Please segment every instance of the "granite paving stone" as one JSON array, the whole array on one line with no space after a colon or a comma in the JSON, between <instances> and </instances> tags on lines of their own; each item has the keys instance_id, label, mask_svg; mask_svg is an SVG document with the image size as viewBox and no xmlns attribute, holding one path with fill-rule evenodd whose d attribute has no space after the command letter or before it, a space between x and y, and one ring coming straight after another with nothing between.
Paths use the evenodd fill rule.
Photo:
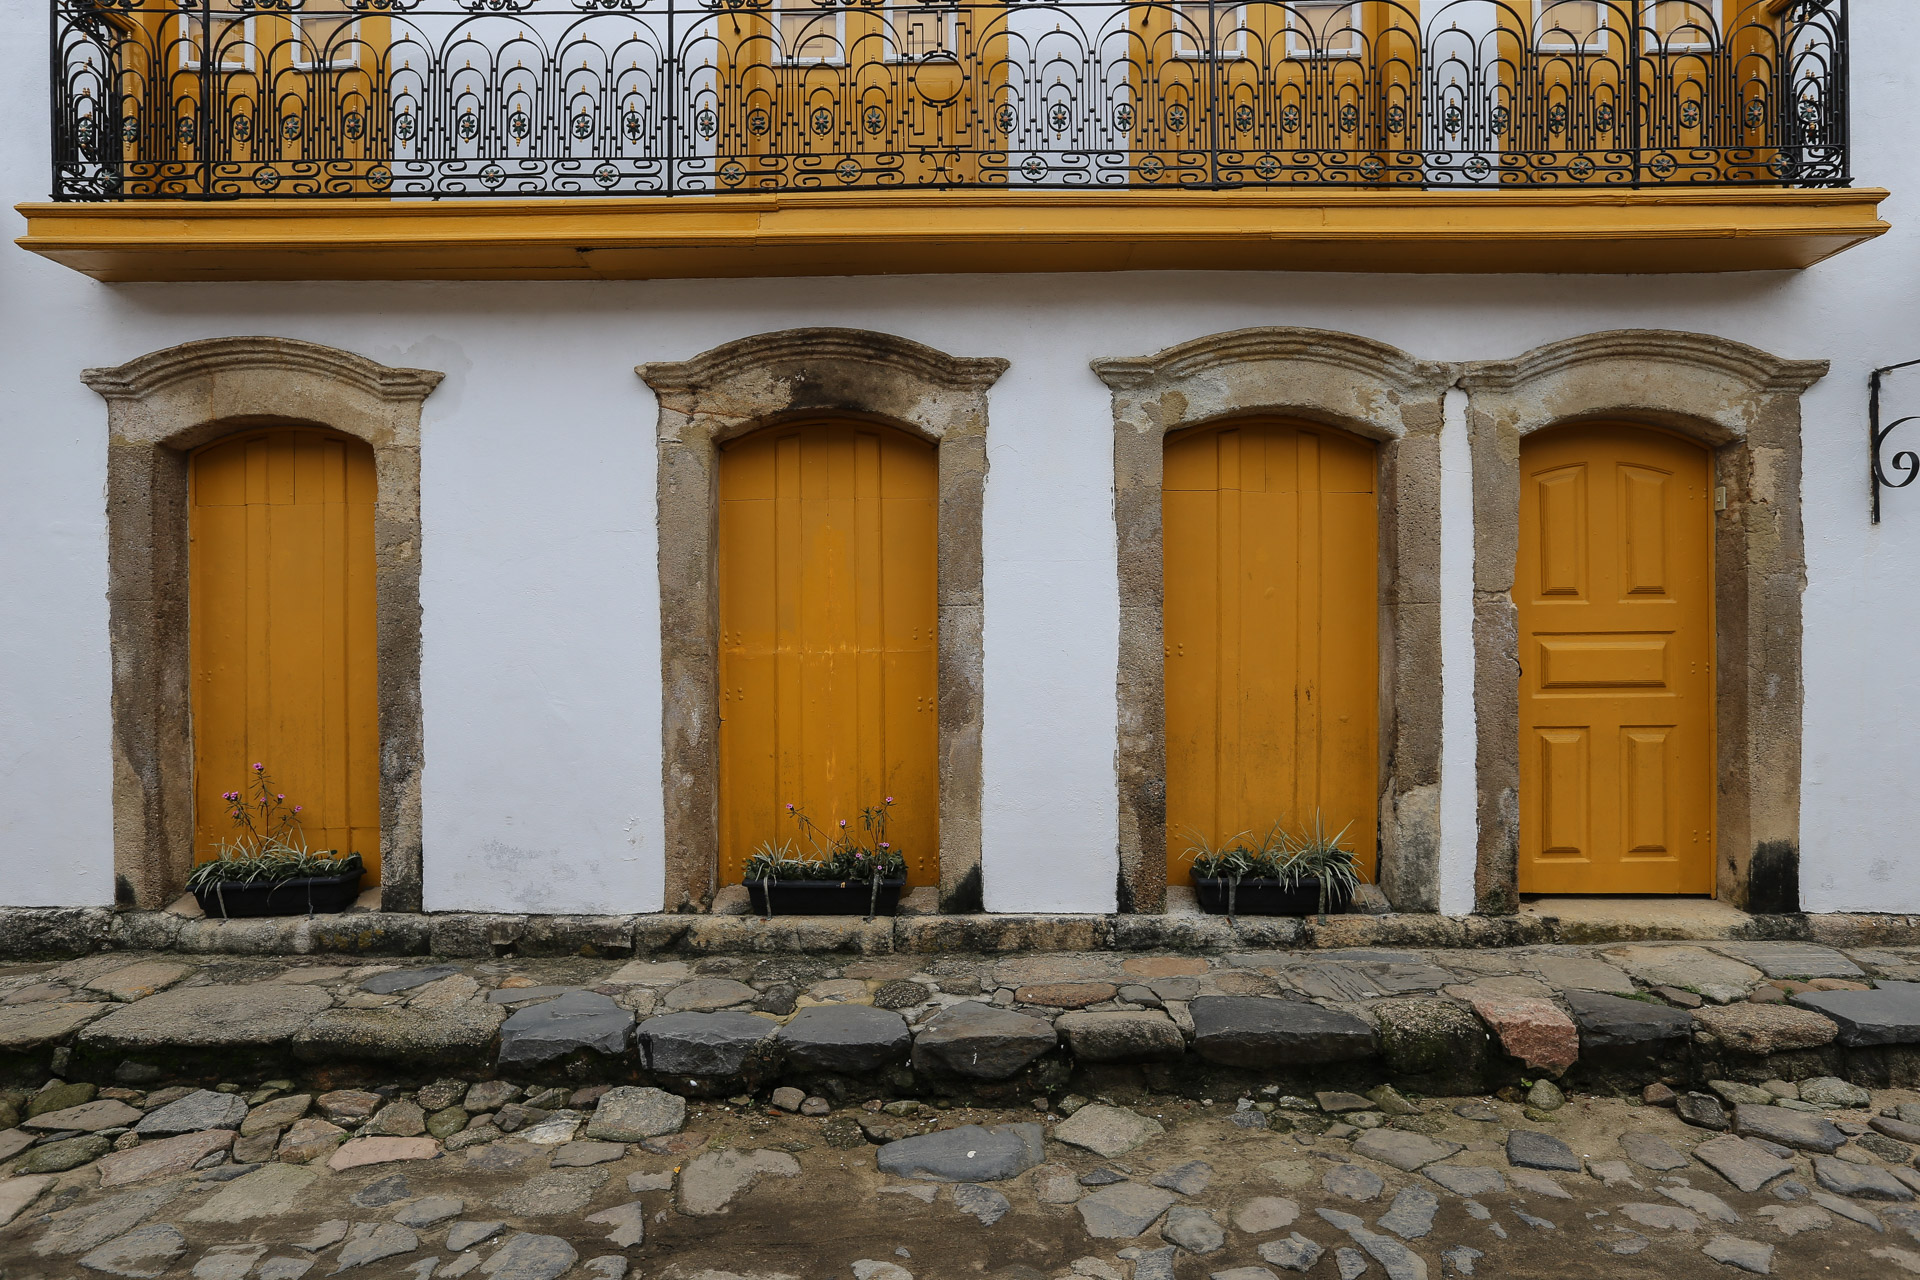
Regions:
<instances>
[{"instance_id":1,"label":"granite paving stone","mask_svg":"<svg viewBox=\"0 0 1920 1280\"><path fill-rule=\"evenodd\" d=\"M307 1202L324 1175L320 1169L308 1166L275 1163L263 1166L228 1184L187 1212L184 1220L193 1223L228 1224L282 1216Z\"/></svg>"},{"instance_id":2,"label":"granite paving stone","mask_svg":"<svg viewBox=\"0 0 1920 1280\"><path fill-rule=\"evenodd\" d=\"M1710 949L1757 968L1768 978L1861 978L1866 975L1859 966L1838 950L1809 943L1785 941L1730 941L1706 943Z\"/></svg>"},{"instance_id":3,"label":"granite paving stone","mask_svg":"<svg viewBox=\"0 0 1920 1280\"><path fill-rule=\"evenodd\" d=\"M440 965L413 968L395 968L371 975L363 979L358 986L369 994L390 995L414 989L460 972L456 966Z\"/></svg>"},{"instance_id":4,"label":"granite paving stone","mask_svg":"<svg viewBox=\"0 0 1920 1280\"><path fill-rule=\"evenodd\" d=\"M1580 1033L1582 1056L1616 1061L1666 1057L1685 1048L1693 1027L1692 1015L1685 1011L1611 995L1569 989L1564 995Z\"/></svg>"},{"instance_id":5,"label":"granite paving stone","mask_svg":"<svg viewBox=\"0 0 1920 1280\"><path fill-rule=\"evenodd\" d=\"M693 1216L712 1216L726 1212L734 1196L749 1189L763 1176L790 1178L800 1175L800 1166L789 1153L767 1150L728 1150L706 1152L695 1158L681 1173L677 1201L681 1213Z\"/></svg>"},{"instance_id":6,"label":"granite paving stone","mask_svg":"<svg viewBox=\"0 0 1920 1280\"><path fill-rule=\"evenodd\" d=\"M1644 1168L1659 1172L1664 1172L1687 1167L1689 1156L1675 1147L1665 1138L1649 1133L1630 1131L1619 1135L1619 1144L1630 1160Z\"/></svg>"},{"instance_id":7,"label":"granite paving stone","mask_svg":"<svg viewBox=\"0 0 1920 1280\"><path fill-rule=\"evenodd\" d=\"M1212 1178L1213 1168L1203 1161L1190 1161L1152 1175L1150 1185L1173 1190L1184 1196L1196 1196L1205 1191Z\"/></svg>"},{"instance_id":8,"label":"granite paving stone","mask_svg":"<svg viewBox=\"0 0 1920 1280\"><path fill-rule=\"evenodd\" d=\"M1827 1109L1860 1108L1870 1105L1871 1097L1867 1090L1838 1077L1826 1076L1799 1081L1799 1097L1801 1101Z\"/></svg>"},{"instance_id":9,"label":"granite paving stone","mask_svg":"<svg viewBox=\"0 0 1920 1280\"><path fill-rule=\"evenodd\" d=\"M771 1066L773 1038L780 1025L770 1019L739 1012L681 1012L652 1017L640 1023L636 1033L643 1063L653 1071L674 1076L735 1077L755 1066Z\"/></svg>"},{"instance_id":10,"label":"granite paving stone","mask_svg":"<svg viewBox=\"0 0 1920 1280\"><path fill-rule=\"evenodd\" d=\"M1580 1172L1582 1168L1581 1160L1564 1141L1550 1134L1532 1130L1516 1129L1509 1133L1506 1144L1506 1154L1509 1164L1518 1168L1572 1172Z\"/></svg>"},{"instance_id":11,"label":"granite paving stone","mask_svg":"<svg viewBox=\"0 0 1920 1280\"><path fill-rule=\"evenodd\" d=\"M1135 1149L1165 1131L1159 1122L1124 1108L1094 1104L1082 1108L1055 1127L1050 1135L1054 1140L1083 1148L1110 1159Z\"/></svg>"},{"instance_id":12,"label":"granite paving stone","mask_svg":"<svg viewBox=\"0 0 1920 1280\"><path fill-rule=\"evenodd\" d=\"M932 1075L997 1081L1014 1076L1056 1047L1059 1032L1046 1020L972 1001L964 1001L942 1010L917 1030L911 1054L914 1070Z\"/></svg>"},{"instance_id":13,"label":"granite paving stone","mask_svg":"<svg viewBox=\"0 0 1920 1280\"><path fill-rule=\"evenodd\" d=\"M1846 1142L1846 1134L1823 1116L1778 1107L1742 1104L1734 1109L1733 1128L1736 1133L1803 1150L1830 1155Z\"/></svg>"},{"instance_id":14,"label":"granite paving stone","mask_svg":"<svg viewBox=\"0 0 1920 1280\"><path fill-rule=\"evenodd\" d=\"M184 1134L148 1142L103 1156L97 1165L100 1187L111 1187L163 1176L177 1176L189 1172L209 1155L227 1150L234 1144L235 1136L231 1130L220 1129Z\"/></svg>"},{"instance_id":15,"label":"granite paving stone","mask_svg":"<svg viewBox=\"0 0 1920 1280\"><path fill-rule=\"evenodd\" d=\"M555 1236L520 1233L511 1237L481 1265L480 1272L491 1280L556 1280L573 1267L578 1258L577 1251L564 1240Z\"/></svg>"},{"instance_id":16,"label":"granite paving stone","mask_svg":"<svg viewBox=\"0 0 1920 1280\"><path fill-rule=\"evenodd\" d=\"M1709 1192L1692 1187L1667 1184L1657 1188L1660 1194L1690 1210L1707 1220L1728 1224L1737 1223L1741 1220L1739 1214L1721 1198Z\"/></svg>"},{"instance_id":17,"label":"granite paving stone","mask_svg":"<svg viewBox=\"0 0 1920 1280\"><path fill-rule=\"evenodd\" d=\"M78 1258L79 1265L93 1271L119 1277L128 1277L146 1280L163 1275L187 1249L187 1240L178 1229L170 1224L156 1223L138 1228L100 1245Z\"/></svg>"},{"instance_id":18,"label":"granite paving stone","mask_svg":"<svg viewBox=\"0 0 1920 1280\"><path fill-rule=\"evenodd\" d=\"M13 1169L16 1174L46 1174L61 1173L79 1167L103 1156L112 1148L111 1140L101 1135L87 1135L68 1139L49 1142L34 1148L21 1158Z\"/></svg>"},{"instance_id":19,"label":"granite paving stone","mask_svg":"<svg viewBox=\"0 0 1920 1280\"><path fill-rule=\"evenodd\" d=\"M246 1280L254 1265L266 1253L268 1245L260 1244L227 1244L213 1246L195 1263L190 1274L193 1280Z\"/></svg>"},{"instance_id":20,"label":"granite paving stone","mask_svg":"<svg viewBox=\"0 0 1920 1280\"><path fill-rule=\"evenodd\" d=\"M801 1010L777 1033L776 1042L789 1067L800 1070L847 1074L868 1074L907 1057L912 1036L903 1017L897 1012L862 1004L815 1005Z\"/></svg>"},{"instance_id":21,"label":"granite paving stone","mask_svg":"<svg viewBox=\"0 0 1920 1280\"><path fill-rule=\"evenodd\" d=\"M1526 1167L1510 1167L1505 1174L1517 1190L1523 1193L1544 1196L1555 1199L1572 1199L1571 1195L1550 1173Z\"/></svg>"},{"instance_id":22,"label":"granite paving stone","mask_svg":"<svg viewBox=\"0 0 1920 1280\"><path fill-rule=\"evenodd\" d=\"M1340 1280L1357 1280L1370 1268L1366 1256L1354 1248L1343 1246L1335 1250L1335 1261Z\"/></svg>"},{"instance_id":23,"label":"granite paving stone","mask_svg":"<svg viewBox=\"0 0 1920 1280\"><path fill-rule=\"evenodd\" d=\"M1714 1170L1741 1191L1750 1193L1761 1190L1769 1183L1792 1172L1793 1167L1791 1163L1772 1154L1754 1142L1732 1135L1724 1135L1700 1144L1692 1149L1691 1155Z\"/></svg>"},{"instance_id":24,"label":"granite paving stone","mask_svg":"<svg viewBox=\"0 0 1920 1280\"><path fill-rule=\"evenodd\" d=\"M1131 1182L1122 1182L1096 1191L1080 1199L1075 1206L1089 1235L1097 1239L1130 1239L1144 1233L1172 1206L1176 1198L1172 1192Z\"/></svg>"},{"instance_id":25,"label":"granite paving stone","mask_svg":"<svg viewBox=\"0 0 1920 1280\"><path fill-rule=\"evenodd\" d=\"M1354 1142L1353 1151L1356 1155L1390 1165L1405 1172L1413 1172L1436 1161L1445 1160L1463 1149L1460 1144L1432 1138L1419 1133L1383 1128L1365 1132Z\"/></svg>"},{"instance_id":26,"label":"granite paving stone","mask_svg":"<svg viewBox=\"0 0 1920 1280\"><path fill-rule=\"evenodd\" d=\"M633 1014L604 995L590 991L574 991L545 1002L519 1009L500 1025L498 1062L502 1069L538 1065L585 1051L616 1058L626 1053L633 1030Z\"/></svg>"},{"instance_id":27,"label":"granite paving stone","mask_svg":"<svg viewBox=\"0 0 1920 1280\"><path fill-rule=\"evenodd\" d=\"M1204 1255L1216 1252L1226 1245L1226 1233L1210 1212L1202 1208L1188 1205L1175 1205L1168 1209L1161 1224L1160 1233L1163 1239L1195 1254Z\"/></svg>"},{"instance_id":28,"label":"granite paving stone","mask_svg":"<svg viewBox=\"0 0 1920 1280\"><path fill-rule=\"evenodd\" d=\"M248 1114L247 1104L240 1096L199 1089L176 1101L147 1113L133 1128L142 1137L157 1137L214 1129L237 1130Z\"/></svg>"},{"instance_id":29,"label":"granite paving stone","mask_svg":"<svg viewBox=\"0 0 1920 1280\"><path fill-rule=\"evenodd\" d=\"M259 1050L287 1044L333 1001L325 991L311 987L280 984L217 984L174 988L117 1008L79 1032L75 1043L90 1052L109 1053L164 1049ZM0 1034L0 1048L6 1048L4 1034Z\"/></svg>"},{"instance_id":30,"label":"granite paving stone","mask_svg":"<svg viewBox=\"0 0 1920 1280\"><path fill-rule=\"evenodd\" d=\"M1839 1196L1879 1201L1902 1202L1914 1200L1914 1192L1885 1170L1876 1166L1855 1164L1825 1155L1813 1157L1813 1169L1816 1180L1828 1191Z\"/></svg>"},{"instance_id":31,"label":"granite paving stone","mask_svg":"<svg viewBox=\"0 0 1920 1280\"><path fill-rule=\"evenodd\" d=\"M1377 1174L1361 1166L1352 1164L1334 1164L1322 1174L1321 1185L1327 1192L1350 1200L1364 1202L1373 1200L1379 1196L1384 1188L1384 1180Z\"/></svg>"},{"instance_id":32,"label":"granite paving stone","mask_svg":"<svg viewBox=\"0 0 1920 1280\"><path fill-rule=\"evenodd\" d=\"M1677 1116L1690 1125L1716 1131L1724 1131L1730 1127L1730 1121L1722 1103L1713 1095L1696 1091L1689 1091L1678 1095L1674 1103Z\"/></svg>"},{"instance_id":33,"label":"granite paving stone","mask_svg":"<svg viewBox=\"0 0 1920 1280\"><path fill-rule=\"evenodd\" d=\"M1258 1246L1257 1252L1262 1259L1290 1271L1309 1272L1325 1253L1321 1245L1295 1231L1287 1239L1265 1242Z\"/></svg>"},{"instance_id":34,"label":"granite paving stone","mask_svg":"<svg viewBox=\"0 0 1920 1280\"><path fill-rule=\"evenodd\" d=\"M610 1227L605 1238L618 1247L629 1248L645 1243L646 1205L640 1201L632 1201L585 1217L583 1221L590 1224Z\"/></svg>"},{"instance_id":35,"label":"granite paving stone","mask_svg":"<svg viewBox=\"0 0 1920 1280\"><path fill-rule=\"evenodd\" d=\"M506 1224L498 1220L459 1222L450 1227L446 1240L446 1248L456 1252L463 1252L491 1238L503 1230ZM586 1221L595 1221L591 1217Z\"/></svg>"},{"instance_id":36,"label":"granite paving stone","mask_svg":"<svg viewBox=\"0 0 1920 1280\"><path fill-rule=\"evenodd\" d=\"M1648 985L1668 985L1695 992L1712 1001L1723 1004L1744 999L1750 988L1764 976L1759 970L1745 963L1697 946L1662 944L1629 944L1606 949L1601 953L1605 958Z\"/></svg>"},{"instance_id":37,"label":"granite paving stone","mask_svg":"<svg viewBox=\"0 0 1920 1280\"><path fill-rule=\"evenodd\" d=\"M1010 1210L1010 1203L1004 1195L993 1189L970 1183L962 1183L951 1186L951 1197L956 1208L974 1218L983 1226L993 1226Z\"/></svg>"},{"instance_id":38,"label":"granite paving stone","mask_svg":"<svg viewBox=\"0 0 1920 1280\"><path fill-rule=\"evenodd\" d=\"M1757 1275L1770 1275L1774 1246L1736 1237L1721 1235L1712 1238L1702 1248L1702 1252L1714 1260Z\"/></svg>"},{"instance_id":39,"label":"granite paving stone","mask_svg":"<svg viewBox=\"0 0 1920 1280\"><path fill-rule=\"evenodd\" d=\"M1223 1065L1255 1069L1358 1060L1373 1056L1379 1047L1373 1027L1354 1016L1300 1001L1236 996L1198 996L1189 1005L1194 1028L1193 1049L1202 1058Z\"/></svg>"},{"instance_id":40,"label":"granite paving stone","mask_svg":"<svg viewBox=\"0 0 1920 1280\"><path fill-rule=\"evenodd\" d=\"M1888 981L1869 991L1802 991L1789 996L1791 1003L1824 1016L1838 1025L1837 1043L1849 1049L1878 1045L1920 1043L1920 983Z\"/></svg>"},{"instance_id":41,"label":"granite paving stone","mask_svg":"<svg viewBox=\"0 0 1920 1280\"><path fill-rule=\"evenodd\" d=\"M1486 1167L1445 1162L1437 1162L1423 1167L1418 1171L1424 1176L1449 1191L1462 1196L1496 1195L1506 1191L1508 1183L1501 1170Z\"/></svg>"},{"instance_id":42,"label":"granite paving stone","mask_svg":"<svg viewBox=\"0 0 1920 1280\"><path fill-rule=\"evenodd\" d=\"M454 1196L436 1195L421 1198L402 1205L393 1213L393 1220L405 1226L418 1229L434 1226L443 1221L459 1216L466 1209L464 1200Z\"/></svg>"},{"instance_id":43,"label":"granite paving stone","mask_svg":"<svg viewBox=\"0 0 1920 1280\"><path fill-rule=\"evenodd\" d=\"M1035 1122L990 1127L967 1126L904 1138L882 1145L876 1154L878 1170L895 1176L957 1182L985 1182L1006 1180L1040 1164L1045 1159L1042 1127Z\"/></svg>"},{"instance_id":44,"label":"granite paving stone","mask_svg":"<svg viewBox=\"0 0 1920 1280\"><path fill-rule=\"evenodd\" d=\"M1235 1210L1232 1221L1235 1228L1249 1234L1261 1234L1287 1228L1299 1218L1300 1206L1291 1199L1267 1196L1259 1196L1248 1201Z\"/></svg>"},{"instance_id":45,"label":"granite paving stone","mask_svg":"<svg viewBox=\"0 0 1920 1280\"><path fill-rule=\"evenodd\" d=\"M368 1229L351 1233L339 1252L333 1275L416 1250L419 1246L419 1237L413 1230L395 1223L360 1224Z\"/></svg>"},{"instance_id":46,"label":"granite paving stone","mask_svg":"<svg viewBox=\"0 0 1920 1280\"><path fill-rule=\"evenodd\" d=\"M37 1133L76 1131L90 1133L105 1129L122 1128L136 1124L143 1117L141 1111L115 1099L101 1099L76 1106L36 1114L20 1122L20 1128Z\"/></svg>"},{"instance_id":47,"label":"granite paving stone","mask_svg":"<svg viewBox=\"0 0 1920 1280\"><path fill-rule=\"evenodd\" d=\"M1406 1240L1422 1239L1431 1231L1439 1203L1438 1196L1422 1187L1407 1187L1397 1193L1388 1211L1378 1221L1378 1226Z\"/></svg>"},{"instance_id":48,"label":"granite paving stone","mask_svg":"<svg viewBox=\"0 0 1920 1280\"><path fill-rule=\"evenodd\" d=\"M1573 1065L1579 1054L1579 1033L1572 1020L1551 1000L1468 988L1467 1000L1476 1014L1496 1033L1505 1052L1531 1068L1559 1073Z\"/></svg>"},{"instance_id":49,"label":"granite paving stone","mask_svg":"<svg viewBox=\"0 0 1920 1280\"><path fill-rule=\"evenodd\" d=\"M1878 1216L1871 1211L1851 1200L1824 1190L1814 1190L1809 1197L1815 1204L1851 1221L1867 1227L1876 1232L1884 1233L1885 1227Z\"/></svg>"},{"instance_id":50,"label":"granite paving stone","mask_svg":"<svg viewBox=\"0 0 1920 1280\"><path fill-rule=\"evenodd\" d=\"M1184 1034L1166 1013L1157 1009L1136 1011L1080 1011L1064 1014L1056 1021L1056 1027L1078 1059L1089 1062L1151 1062L1176 1061L1185 1055L1186 1045Z\"/></svg>"}]
</instances>

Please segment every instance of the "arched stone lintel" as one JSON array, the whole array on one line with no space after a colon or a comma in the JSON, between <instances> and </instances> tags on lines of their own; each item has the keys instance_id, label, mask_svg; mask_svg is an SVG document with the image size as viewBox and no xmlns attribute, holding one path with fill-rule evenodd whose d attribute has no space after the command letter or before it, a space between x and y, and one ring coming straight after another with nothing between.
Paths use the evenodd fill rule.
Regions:
<instances>
[{"instance_id":1,"label":"arched stone lintel","mask_svg":"<svg viewBox=\"0 0 1920 1280\"><path fill-rule=\"evenodd\" d=\"M716 883L719 802L717 508L718 449L727 442L759 429L806 416L843 415L881 420L937 445L939 498L938 591L939 634L940 896L946 911L980 909L980 721L983 698L982 536L988 391L1009 365L1003 359L956 357L898 335L822 326L738 338L686 361L645 363L635 371L658 395L658 496L664 697L662 732L667 854L666 901L672 910L709 899Z\"/></svg>"},{"instance_id":2,"label":"arched stone lintel","mask_svg":"<svg viewBox=\"0 0 1920 1280\"><path fill-rule=\"evenodd\" d=\"M1121 610L1117 751L1121 909L1160 912L1166 899L1163 850L1166 830L1161 493L1165 436L1171 431L1255 415L1283 415L1344 429L1379 443L1381 638L1380 816L1382 889L1400 910L1438 909L1440 712L1439 621L1439 444L1445 394L1457 374L1457 366L1417 359L1394 347L1357 335L1298 326L1240 329L1195 339L1147 356L1095 360L1092 370L1111 388L1115 428L1115 506Z\"/></svg>"},{"instance_id":3,"label":"arched stone lintel","mask_svg":"<svg viewBox=\"0 0 1920 1280\"><path fill-rule=\"evenodd\" d=\"M1509 912L1517 906L1519 843L1518 751L1519 635L1512 595L1519 537L1520 441L1532 432L1587 422L1620 422L1660 427L1691 437L1713 450L1715 492L1716 734L1719 785L1715 864L1717 895L1751 911L1797 911L1802 676L1800 583L1804 580L1804 534L1801 518L1800 396L1829 369L1825 361L1789 360L1717 335L1661 330L1620 330L1588 334L1544 344L1512 359L1464 364L1458 385L1467 393L1475 495L1475 628L1479 843L1475 901L1483 912Z\"/></svg>"},{"instance_id":4,"label":"arched stone lintel","mask_svg":"<svg viewBox=\"0 0 1920 1280\"><path fill-rule=\"evenodd\" d=\"M276 425L325 427L362 440L374 449L377 483L375 544L383 907L418 911L422 897L421 807L419 427L422 403L444 376L440 372L386 366L351 352L284 336L236 336L193 341L141 356L117 367L88 369L80 377L108 402L107 486L116 895L124 903L160 908L179 893L193 862L192 731L190 713L190 621L187 611L187 491L190 451L227 435Z\"/></svg>"}]
</instances>

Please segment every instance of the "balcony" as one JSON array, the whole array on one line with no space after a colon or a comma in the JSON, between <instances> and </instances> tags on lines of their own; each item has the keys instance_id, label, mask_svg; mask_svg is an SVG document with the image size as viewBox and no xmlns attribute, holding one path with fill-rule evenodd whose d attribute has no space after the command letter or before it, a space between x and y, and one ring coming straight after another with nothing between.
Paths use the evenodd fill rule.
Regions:
<instances>
[{"instance_id":1,"label":"balcony","mask_svg":"<svg viewBox=\"0 0 1920 1280\"><path fill-rule=\"evenodd\" d=\"M1689 271L1802 267L1881 232L1876 190L1848 189L1845 0L1127 0L1015 0L984 4L851 0L53 0L53 201L28 205L26 247L103 279L384 278L577 278L1208 267L1461 271Z\"/></svg>"}]
</instances>

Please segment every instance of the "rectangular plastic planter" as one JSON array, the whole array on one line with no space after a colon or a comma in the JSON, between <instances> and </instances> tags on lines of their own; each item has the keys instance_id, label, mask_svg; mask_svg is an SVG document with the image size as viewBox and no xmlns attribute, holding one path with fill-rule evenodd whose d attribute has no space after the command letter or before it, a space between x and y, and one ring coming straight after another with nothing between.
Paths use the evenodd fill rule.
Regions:
<instances>
[{"instance_id":1,"label":"rectangular plastic planter","mask_svg":"<svg viewBox=\"0 0 1920 1280\"><path fill-rule=\"evenodd\" d=\"M364 870L357 868L337 875L271 881L223 882L193 889L193 893L207 917L213 919L339 913L355 902Z\"/></svg>"},{"instance_id":2,"label":"rectangular plastic planter","mask_svg":"<svg viewBox=\"0 0 1920 1280\"><path fill-rule=\"evenodd\" d=\"M903 878L880 881L877 901L873 899L871 881L749 880L746 884L754 910L762 916L817 915L867 915L870 905L876 915L895 915L905 882ZM766 898L769 886L771 890L771 912Z\"/></svg>"},{"instance_id":3,"label":"rectangular plastic planter","mask_svg":"<svg viewBox=\"0 0 1920 1280\"><path fill-rule=\"evenodd\" d=\"M1282 888L1279 880L1271 878L1247 878L1240 881L1233 897L1233 907L1235 915L1302 916L1320 913L1320 883L1316 880L1306 880L1294 887ZM1227 914L1229 882L1225 879L1194 876L1192 880L1197 901L1203 911L1215 914ZM1329 914L1345 913L1351 901L1351 894L1340 888L1329 894L1326 909Z\"/></svg>"}]
</instances>

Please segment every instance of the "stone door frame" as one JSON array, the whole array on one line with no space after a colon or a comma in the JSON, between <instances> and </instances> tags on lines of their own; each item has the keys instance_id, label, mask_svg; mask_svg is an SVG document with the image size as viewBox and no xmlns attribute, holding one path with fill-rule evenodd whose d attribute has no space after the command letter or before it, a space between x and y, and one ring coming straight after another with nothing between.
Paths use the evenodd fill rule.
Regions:
<instances>
[{"instance_id":1,"label":"stone door frame","mask_svg":"<svg viewBox=\"0 0 1920 1280\"><path fill-rule=\"evenodd\" d=\"M642 364L635 370L659 398L657 490L662 639L662 721L666 910L691 910L711 901L717 885L719 801L718 451L725 442L782 422L825 416L867 419L895 427L936 446L938 473L937 601L940 896L942 911L978 911L981 906L982 538L988 391L1009 366L1003 359L955 357L902 337L870 331L823 327L785 330L734 340L685 361Z\"/></svg>"},{"instance_id":2,"label":"stone door frame","mask_svg":"<svg viewBox=\"0 0 1920 1280\"><path fill-rule=\"evenodd\" d=\"M385 366L350 352L297 339L247 336L197 340L138 357L117 367L84 370L80 378L108 402L107 521L116 900L122 905L161 909L180 893L193 865L193 734L190 689L191 648L188 609L188 481L192 451L229 435L281 426L331 429L372 446L377 480L375 529L382 905L385 910L416 911L421 907L422 845L420 798L423 752L420 700L420 418L424 400L444 376L441 372Z\"/></svg>"},{"instance_id":3,"label":"stone door frame","mask_svg":"<svg viewBox=\"0 0 1920 1280\"><path fill-rule=\"evenodd\" d=\"M1742 343L1706 334L1653 330L1598 332L1543 345L1511 360L1465 364L1459 384L1467 393L1475 517L1474 596L1478 799L1476 910L1493 915L1518 906L1519 800L1519 666L1517 614L1512 598L1519 537L1519 443L1530 432L1579 423L1613 422L1665 428L1708 447L1724 508L1714 513L1717 797L1716 896L1753 913L1797 912L1802 710L1802 595L1805 567L1801 496L1801 394L1827 372L1827 361L1784 360Z\"/></svg>"},{"instance_id":4,"label":"stone door frame","mask_svg":"<svg viewBox=\"0 0 1920 1280\"><path fill-rule=\"evenodd\" d=\"M1376 442L1379 525L1379 881L1387 897L1399 911L1438 910L1440 735L1440 434L1454 366L1416 359L1394 347L1355 335L1301 327L1262 327L1205 336L1144 357L1096 359L1092 367L1113 393L1114 473L1120 615L1118 702L1119 909L1160 913L1165 905L1166 771L1161 496L1165 437L1169 432L1251 416L1278 416L1335 427Z\"/></svg>"}]
</instances>

